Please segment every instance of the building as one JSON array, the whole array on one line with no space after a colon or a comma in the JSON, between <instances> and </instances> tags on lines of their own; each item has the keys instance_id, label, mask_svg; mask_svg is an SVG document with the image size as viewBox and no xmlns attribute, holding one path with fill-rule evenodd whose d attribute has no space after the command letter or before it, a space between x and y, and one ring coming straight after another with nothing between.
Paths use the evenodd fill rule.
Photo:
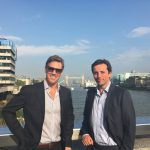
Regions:
<instances>
[{"instance_id":1,"label":"building","mask_svg":"<svg viewBox=\"0 0 150 150\"><path fill-rule=\"evenodd\" d=\"M20 76L16 76L16 80L18 81L22 81L23 83L23 85L28 85L32 84L32 80L28 77L21 75Z\"/></svg>"},{"instance_id":2,"label":"building","mask_svg":"<svg viewBox=\"0 0 150 150\"><path fill-rule=\"evenodd\" d=\"M84 87L85 88L89 88L96 87L96 85L97 85L95 81L87 80L86 82L85 80Z\"/></svg>"},{"instance_id":3,"label":"building","mask_svg":"<svg viewBox=\"0 0 150 150\"><path fill-rule=\"evenodd\" d=\"M15 81L15 64L17 57L17 50L14 43L10 40L3 38L0 37L0 94L10 92L12 92L14 87Z\"/></svg>"},{"instance_id":4,"label":"building","mask_svg":"<svg viewBox=\"0 0 150 150\"><path fill-rule=\"evenodd\" d=\"M114 79L115 83L121 85L125 85L123 86L129 87L136 88L134 87L138 88L142 88L140 87L150 89L150 73L145 73L135 72L131 71L133 72L121 74L117 74L117 75Z\"/></svg>"}]
</instances>

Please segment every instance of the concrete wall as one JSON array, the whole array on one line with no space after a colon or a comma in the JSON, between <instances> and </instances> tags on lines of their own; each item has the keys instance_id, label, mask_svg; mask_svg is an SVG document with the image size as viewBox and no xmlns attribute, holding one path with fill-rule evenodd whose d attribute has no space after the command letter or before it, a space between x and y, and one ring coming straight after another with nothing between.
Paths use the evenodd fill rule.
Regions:
<instances>
[{"instance_id":1,"label":"concrete wall","mask_svg":"<svg viewBox=\"0 0 150 150\"><path fill-rule=\"evenodd\" d=\"M136 137L135 141L134 150L150 150L150 125L146 124L148 125L143 124L145 125L137 125L136 132ZM0 135L0 150L16 150L16 144L14 136L9 134L10 135L5 134L7 135ZM81 137L79 137L79 129L74 129L73 136L72 135L73 145L73 150L85 150L85 148L82 144L81 139Z\"/></svg>"}]
</instances>

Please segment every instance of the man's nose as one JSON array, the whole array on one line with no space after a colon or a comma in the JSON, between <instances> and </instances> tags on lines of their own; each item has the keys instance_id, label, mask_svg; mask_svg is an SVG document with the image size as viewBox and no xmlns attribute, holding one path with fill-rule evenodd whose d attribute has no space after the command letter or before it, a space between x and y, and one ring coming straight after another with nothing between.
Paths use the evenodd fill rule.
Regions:
<instances>
[{"instance_id":1,"label":"man's nose","mask_svg":"<svg viewBox=\"0 0 150 150\"><path fill-rule=\"evenodd\" d=\"M101 77L101 73L99 71L97 76L100 77Z\"/></svg>"},{"instance_id":2,"label":"man's nose","mask_svg":"<svg viewBox=\"0 0 150 150\"><path fill-rule=\"evenodd\" d=\"M52 71L52 74L56 74L57 73L55 69Z\"/></svg>"}]
</instances>

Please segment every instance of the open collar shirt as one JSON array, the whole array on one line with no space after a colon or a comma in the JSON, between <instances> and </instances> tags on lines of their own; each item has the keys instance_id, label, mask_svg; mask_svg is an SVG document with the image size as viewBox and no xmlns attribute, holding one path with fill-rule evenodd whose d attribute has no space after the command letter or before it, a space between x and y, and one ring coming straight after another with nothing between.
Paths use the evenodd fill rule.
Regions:
<instances>
[{"instance_id":1,"label":"open collar shirt","mask_svg":"<svg viewBox=\"0 0 150 150\"><path fill-rule=\"evenodd\" d=\"M59 141L61 140L60 134L61 130L60 128L61 118L61 113L60 115L61 110L60 103L59 90L60 86L58 86L58 90L56 91L54 99L53 100L50 94L50 89L52 88L48 86L50 85L48 85L46 80L44 80L45 99L45 116L43 125L41 138L40 143L47 143Z\"/></svg>"},{"instance_id":2,"label":"open collar shirt","mask_svg":"<svg viewBox=\"0 0 150 150\"><path fill-rule=\"evenodd\" d=\"M97 88L97 92L95 96L93 105L91 118L91 122L93 129L95 140L97 144L102 145L117 145L113 140L108 134L104 127L103 121L104 115L105 100L106 100L109 89L111 82L109 82L109 84L100 96L100 93L98 89Z\"/></svg>"}]
</instances>

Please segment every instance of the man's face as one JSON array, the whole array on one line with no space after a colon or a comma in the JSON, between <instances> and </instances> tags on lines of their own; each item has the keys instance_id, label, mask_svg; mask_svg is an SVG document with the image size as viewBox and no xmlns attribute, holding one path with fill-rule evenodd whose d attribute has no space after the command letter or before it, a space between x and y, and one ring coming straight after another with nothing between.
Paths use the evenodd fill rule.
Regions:
<instances>
[{"instance_id":1,"label":"man's face","mask_svg":"<svg viewBox=\"0 0 150 150\"><path fill-rule=\"evenodd\" d=\"M62 73L62 71L63 71L61 62L54 61L49 63L48 64L46 68L45 67L46 79L47 81L50 86L57 85L59 79Z\"/></svg>"},{"instance_id":2,"label":"man's face","mask_svg":"<svg viewBox=\"0 0 150 150\"><path fill-rule=\"evenodd\" d=\"M110 74L107 69L107 65L103 64L99 64L99 65L94 66L93 71L93 75L96 82L97 82L98 86L102 88L106 88L109 82L112 75L111 71Z\"/></svg>"}]
</instances>

